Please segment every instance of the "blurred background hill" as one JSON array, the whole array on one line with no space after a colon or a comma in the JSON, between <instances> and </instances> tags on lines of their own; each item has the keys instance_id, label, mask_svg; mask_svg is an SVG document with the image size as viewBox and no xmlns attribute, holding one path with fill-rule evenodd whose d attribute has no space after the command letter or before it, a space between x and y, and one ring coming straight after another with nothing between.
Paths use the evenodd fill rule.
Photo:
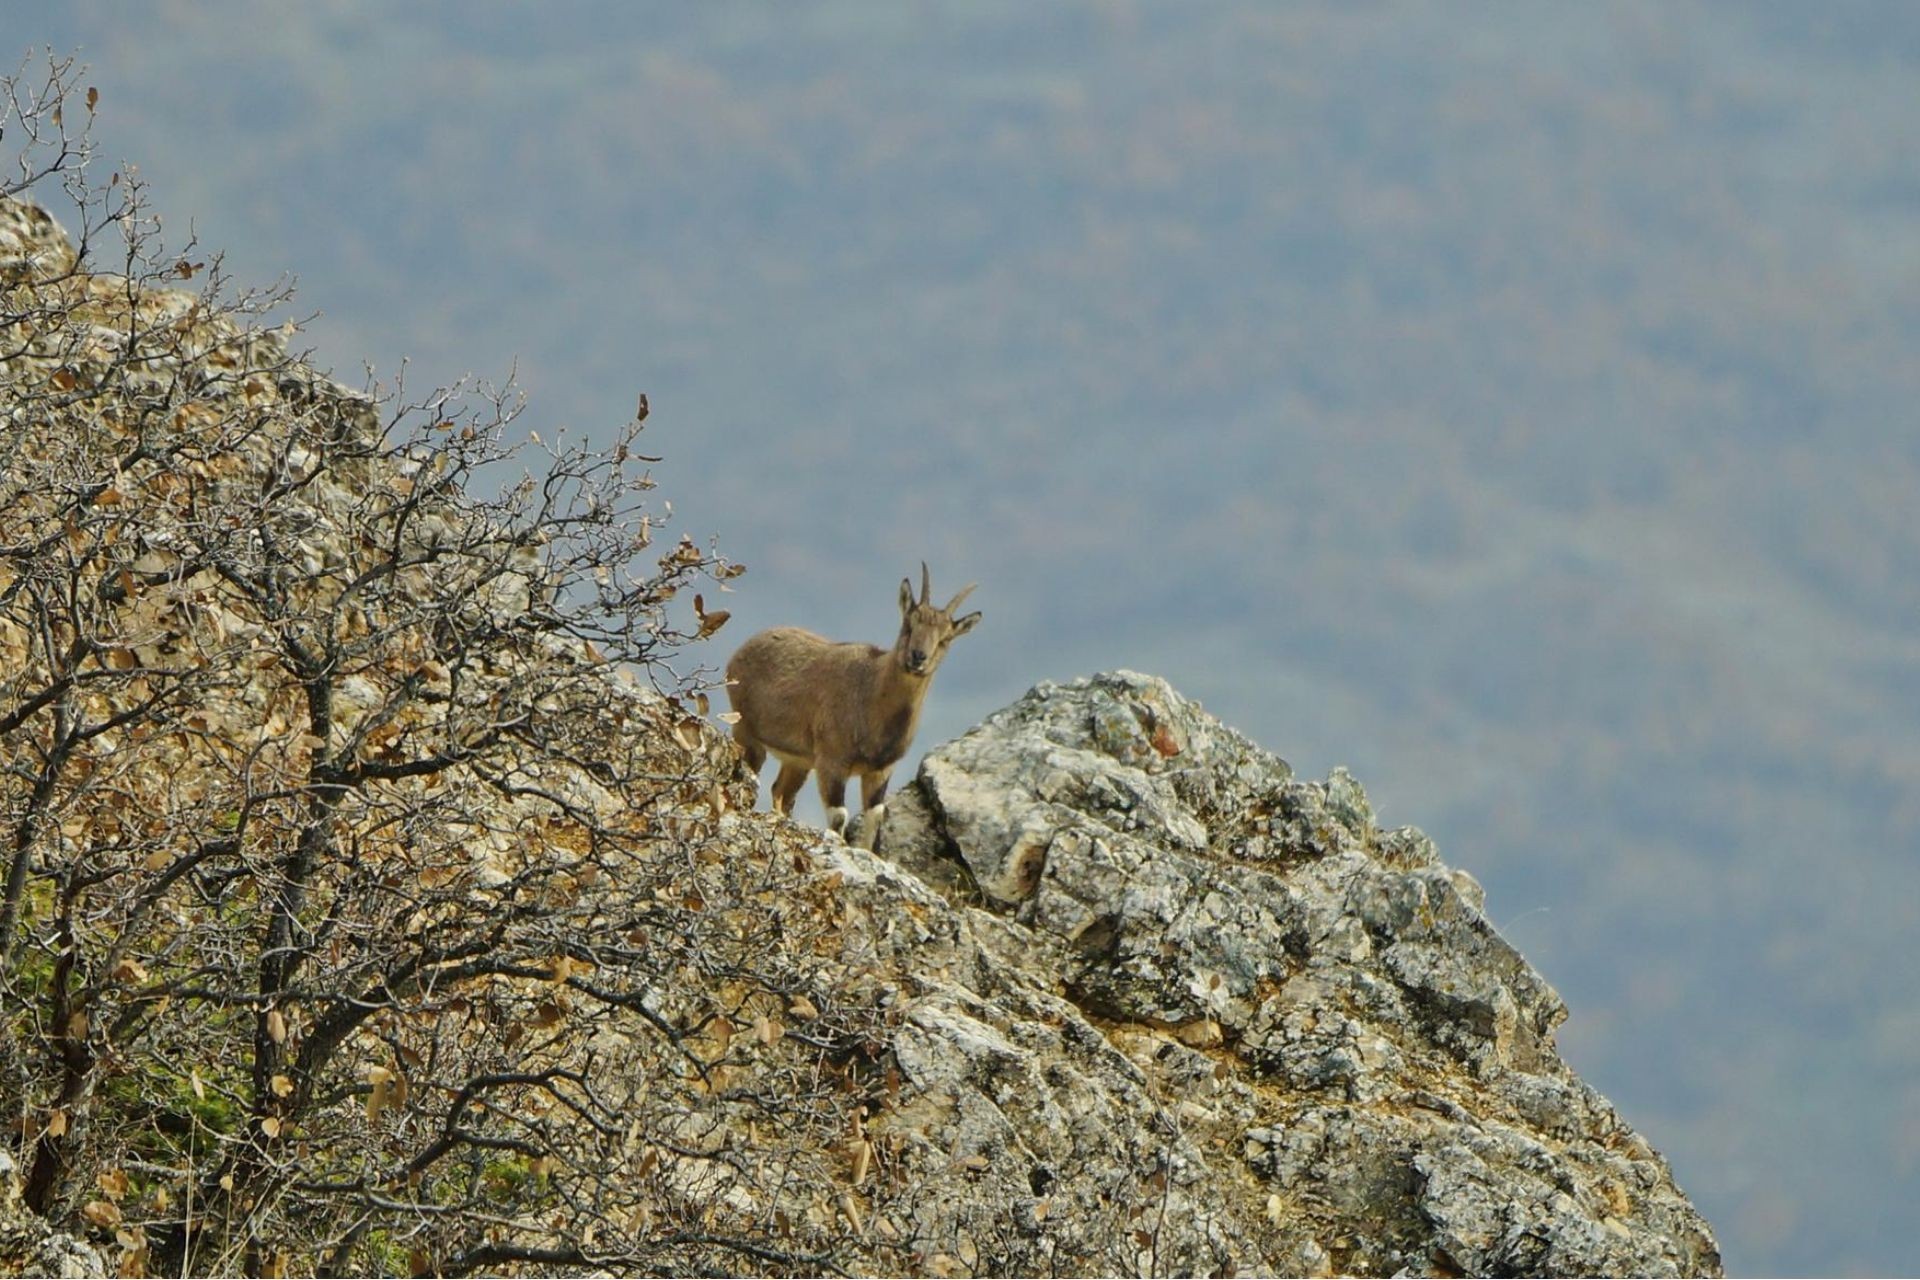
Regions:
<instances>
[{"instance_id":1,"label":"blurred background hill","mask_svg":"<svg viewBox=\"0 0 1920 1280\"><path fill-rule=\"evenodd\" d=\"M958 645L934 689L919 747L950 737L1038 681L1122 665L1160 675L1311 775L1350 765L1387 823L1416 822L1485 883L1494 920L1568 1000L1565 1056L1659 1145L1719 1234L1730 1273L1906 1273L1920 1264L1906 1219L1920 1191L1920 598L1920 9L1894 4L1152 6L1134 3L742 6L319 3L267 10L228 3L71 4L6 23L11 59L48 44L92 64L106 164L138 163L177 242L192 227L242 281L298 272L321 362L350 378L367 358L419 385L518 368L536 430L608 433L645 390L677 525L749 564L708 665L757 627L790 621L851 639L892 635L897 581L928 560L937 594L978 578L983 627Z\"/></svg>"}]
</instances>

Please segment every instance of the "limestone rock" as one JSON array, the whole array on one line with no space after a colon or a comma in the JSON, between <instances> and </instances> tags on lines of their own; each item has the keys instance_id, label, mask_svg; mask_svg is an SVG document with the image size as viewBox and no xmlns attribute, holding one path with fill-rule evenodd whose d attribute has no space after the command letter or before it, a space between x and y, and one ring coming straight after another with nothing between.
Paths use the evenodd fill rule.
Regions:
<instances>
[{"instance_id":1,"label":"limestone rock","mask_svg":"<svg viewBox=\"0 0 1920 1280\"><path fill-rule=\"evenodd\" d=\"M0 195L0 284L55 279L72 271L77 263L77 255L69 236L54 217L36 204Z\"/></svg>"},{"instance_id":2,"label":"limestone rock","mask_svg":"<svg viewBox=\"0 0 1920 1280\"><path fill-rule=\"evenodd\" d=\"M20 1207L8 1196L0 1196L0 1275L78 1278L113 1274L114 1270L105 1260L101 1250L72 1234L58 1229ZM0 1168L0 1183L11 1183L13 1176L11 1169Z\"/></svg>"},{"instance_id":3,"label":"limestone rock","mask_svg":"<svg viewBox=\"0 0 1920 1280\"><path fill-rule=\"evenodd\" d=\"M1161 1152L1170 1222L1155 1269L1376 1274L1718 1274L1714 1237L1648 1145L1558 1059L1552 1033L1567 1011L1550 986L1490 926L1473 878L1445 867L1419 831L1377 829L1364 789L1344 770L1310 783L1155 678L1121 672L1037 689L962 738L935 750L889 810L877 847L961 907L951 927L973 940L971 963L911 998L894 1051L923 1097L947 1099L941 1123L959 1159L976 1150L1044 1170L1052 1211L1036 1232L1057 1242L1097 1236L1088 1192L1141 1176L1143 1145ZM1127 1272L1148 1265L1142 1255L1074 1247L1075 1261ZM1019 1220L1009 1187L988 1198Z\"/></svg>"}]
</instances>

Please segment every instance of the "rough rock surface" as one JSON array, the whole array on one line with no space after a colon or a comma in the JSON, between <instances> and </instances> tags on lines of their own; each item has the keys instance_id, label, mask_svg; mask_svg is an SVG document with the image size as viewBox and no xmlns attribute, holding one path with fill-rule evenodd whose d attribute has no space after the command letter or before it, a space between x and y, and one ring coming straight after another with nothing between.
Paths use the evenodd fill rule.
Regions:
<instances>
[{"instance_id":1,"label":"rough rock surface","mask_svg":"<svg viewBox=\"0 0 1920 1280\"><path fill-rule=\"evenodd\" d=\"M750 793L723 736L639 696L626 739L650 731L646 750L691 797L670 816L688 830L676 854L638 852L626 872L651 888L660 954L609 949L607 972L644 984L645 1017L602 1022L575 1056L626 1118L638 1222L556 1217L551 1231L664 1236L648 1270L837 1270L855 1274L1717 1274L1715 1242L1652 1148L1558 1060L1551 1034L1566 1012L1551 988L1490 928L1472 878L1444 867L1419 831L1376 829L1364 791L1344 770L1310 783L1154 678L1118 673L1037 690L934 753L890 805L873 853L742 805ZM0 200L0 286L54 298L73 331L56 344L18 343L0 358L0 379L108 359L123 316L124 282L81 274L58 224L25 202ZM369 415L365 401L286 360L283 336L189 322L190 297L161 290L137 299L138 315L178 325L177 376L214 394ZM105 1274L134 1256L128 1240L79 1213L48 1223L20 1209L16 1157L0 1143L0 1274ZM314 499L312 556L327 555L326 508L393 479L370 471ZM78 419L42 442L79 458L105 423ZM239 456L201 459L210 485L251 464Z\"/></svg>"},{"instance_id":2,"label":"rough rock surface","mask_svg":"<svg viewBox=\"0 0 1920 1280\"><path fill-rule=\"evenodd\" d=\"M894 1051L922 1095L951 1098L944 1120L956 1151L991 1150L994 1166L1032 1169L1032 1199L1010 1187L998 1208L1020 1230L1042 1198L1052 1210L1033 1233L1065 1232L1150 1147L1165 1175L1165 1201L1150 1214L1157 1256L1071 1252L1123 1270L1394 1274L1717 1274L1714 1237L1651 1147L1557 1058L1551 1037L1567 1011L1551 988L1489 925L1472 877L1444 866L1420 831L1377 829L1364 790L1344 770L1310 783L1155 678L1121 672L1035 690L964 737L934 751L888 812L877 847L955 899L980 952L966 976L934 981L912 1000ZM1032 991L1055 977L1060 996Z\"/></svg>"},{"instance_id":3,"label":"rough rock surface","mask_svg":"<svg viewBox=\"0 0 1920 1280\"><path fill-rule=\"evenodd\" d=\"M68 1233L56 1229L18 1204L18 1171L10 1152L0 1147L0 1274L54 1277L81 1277L109 1275L111 1270L98 1249Z\"/></svg>"}]
</instances>

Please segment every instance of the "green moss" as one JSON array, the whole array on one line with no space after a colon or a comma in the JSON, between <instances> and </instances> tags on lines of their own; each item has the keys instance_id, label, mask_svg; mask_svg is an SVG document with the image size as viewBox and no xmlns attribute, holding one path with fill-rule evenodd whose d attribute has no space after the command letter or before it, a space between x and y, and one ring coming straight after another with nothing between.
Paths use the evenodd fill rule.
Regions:
<instances>
[{"instance_id":1,"label":"green moss","mask_svg":"<svg viewBox=\"0 0 1920 1280\"><path fill-rule=\"evenodd\" d=\"M176 1165L187 1161L202 1162L218 1157L220 1140L238 1131L244 1125L247 1113L214 1087L206 1087L197 1095L189 1078L155 1070L125 1072L102 1080L98 1097L107 1121L134 1124L133 1150L154 1163Z\"/></svg>"},{"instance_id":2,"label":"green moss","mask_svg":"<svg viewBox=\"0 0 1920 1280\"><path fill-rule=\"evenodd\" d=\"M389 1231L376 1228L366 1232L353 1246L358 1272L369 1275L404 1275L412 1273L408 1248L396 1241Z\"/></svg>"}]
</instances>

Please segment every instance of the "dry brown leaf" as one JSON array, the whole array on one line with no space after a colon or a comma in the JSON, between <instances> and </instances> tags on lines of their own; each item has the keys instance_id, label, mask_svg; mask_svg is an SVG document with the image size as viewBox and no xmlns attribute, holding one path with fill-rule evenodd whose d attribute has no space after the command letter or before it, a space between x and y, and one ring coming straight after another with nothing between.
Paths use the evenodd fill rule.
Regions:
<instances>
[{"instance_id":1,"label":"dry brown leaf","mask_svg":"<svg viewBox=\"0 0 1920 1280\"><path fill-rule=\"evenodd\" d=\"M697 593L693 604L698 623L698 637L703 639L718 631L730 619L730 611L717 610L710 613L705 609L703 596ZM706 714L704 705L701 714Z\"/></svg>"},{"instance_id":2,"label":"dry brown leaf","mask_svg":"<svg viewBox=\"0 0 1920 1280\"><path fill-rule=\"evenodd\" d=\"M110 972L110 976L118 981L137 984L146 982L150 975L137 961L129 957L119 961Z\"/></svg>"},{"instance_id":3,"label":"dry brown leaf","mask_svg":"<svg viewBox=\"0 0 1920 1280\"><path fill-rule=\"evenodd\" d=\"M388 1068L376 1065L368 1068L367 1077L372 1087L367 1099L366 1110L369 1123L376 1123L389 1103L389 1096L393 1074Z\"/></svg>"},{"instance_id":4,"label":"dry brown leaf","mask_svg":"<svg viewBox=\"0 0 1920 1280\"><path fill-rule=\"evenodd\" d=\"M1211 1019L1200 1019L1183 1025L1177 1029L1176 1036L1182 1043L1195 1048L1206 1048L1217 1047L1224 1042L1224 1035L1219 1023Z\"/></svg>"}]
</instances>

